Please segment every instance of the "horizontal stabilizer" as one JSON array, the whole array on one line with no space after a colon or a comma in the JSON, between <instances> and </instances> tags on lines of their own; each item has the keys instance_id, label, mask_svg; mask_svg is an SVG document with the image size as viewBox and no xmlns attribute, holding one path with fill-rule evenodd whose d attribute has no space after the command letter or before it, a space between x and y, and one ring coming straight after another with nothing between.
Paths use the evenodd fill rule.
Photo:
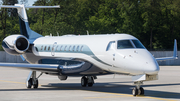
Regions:
<instances>
[{"instance_id":1,"label":"horizontal stabilizer","mask_svg":"<svg viewBox=\"0 0 180 101\"><path fill-rule=\"evenodd\" d=\"M177 48L177 40L175 38L174 43L174 49L173 56L171 57L166 57L160 58L156 58L157 61L162 61L171 60L178 59Z\"/></svg>"},{"instance_id":2,"label":"horizontal stabilizer","mask_svg":"<svg viewBox=\"0 0 180 101\"><path fill-rule=\"evenodd\" d=\"M60 6L58 5L56 6L24 6L26 8L60 8ZM17 6L17 4L14 5L16 6L8 5L0 5L0 8L22 8L23 6Z\"/></svg>"},{"instance_id":3,"label":"horizontal stabilizer","mask_svg":"<svg viewBox=\"0 0 180 101\"><path fill-rule=\"evenodd\" d=\"M58 5L56 6L25 6L25 8L60 8L60 6Z\"/></svg>"},{"instance_id":4,"label":"horizontal stabilizer","mask_svg":"<svg viewBox=\"0 0 180 101\"><path fill-rule=\"evenodd\" d=\"M0 5L0 8L21 8L21 6L17 6L5 5Z\"/></svg>"}]
</instances>

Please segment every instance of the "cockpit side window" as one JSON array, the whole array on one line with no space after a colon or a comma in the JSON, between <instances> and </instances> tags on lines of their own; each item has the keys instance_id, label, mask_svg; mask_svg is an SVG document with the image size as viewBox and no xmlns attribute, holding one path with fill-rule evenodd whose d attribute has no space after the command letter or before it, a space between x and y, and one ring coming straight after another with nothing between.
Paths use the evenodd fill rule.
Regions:
<instances>
[{"instance_id":1,"label":"cockpit side window","mask_svg":"<svg viewBox=\"0 0 180 101\"><path fill-rule=\"evenodd\" d=\"M111 43L110 41L107 47L106 50L107 51L111 49L114 49L115 45L115 41L111 41Z\"/></svg>"},{"instance_id":2,"label":"cockpit side window","mask_svg":"<svg viewBox=\"0 0 180 101\"><path fill-rule=\"evenodd\" d=\"M139 40L132 40L132 41L136 47L137 48L145 48Z\"/></svg>"},{"instance_id":3,"label":"cockpit side window","mask_svg":"<svg viewBox=\"0 0 180 101\"><path fill-rule=\"evenodd\" d=\"M121 40L117 41L117 49L121 49L130 48L134 48L130 41L131 40Z\"/></svg>"}]
</instances>

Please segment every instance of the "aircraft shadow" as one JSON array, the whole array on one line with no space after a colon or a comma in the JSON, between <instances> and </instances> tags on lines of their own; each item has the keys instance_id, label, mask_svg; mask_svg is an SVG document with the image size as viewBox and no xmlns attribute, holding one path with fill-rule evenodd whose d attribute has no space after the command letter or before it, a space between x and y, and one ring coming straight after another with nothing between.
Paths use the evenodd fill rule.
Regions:
<instances>
[{"instance_id":1,"label":"aircraft shadow","mask_svg":"<svg viewBox=\"0 0 180 101\"><path fill-rule=\"evenodd\" d=\"M130 85L116 84L112 84L112 82L110 83L98 83L93 85L95 86L91 87L81 87L80 84L54 84L44 85L45 88L45 86L48 87L54 87L52 88L64 87L72 90L73 89L80 90L93 91L100 92L109 93L126 94L130 94L130 95L132 94L132 90L134 87L134 85ZM169 86L180 85L180 83L176 83L174 84L163 84L147 85L143 85L143 86L145 90L145 96L155 97L162 98L173 98L180 99L180 93L171 92L170 90L169 92L154 90L148 90L144 87L148 87L165 86Z\"/></svg>"},{"instance_id":2,"label":"aircraft shadow","mask_svg":"<svg viewBox=\"0 0 180 101\"><path fill-rule=\"evenodd\" d=\"M40 85L44 88L32 89L0 89L0 91L39 91L56 90L79 90L92 91L106 93L120 94L130 94L131 96L132 88L135 86L133 85L117 84L112 84L112 82L110 83L97 83L92 86L94 87L81 87L80 83L52 83L54 84L49 83L48 85ZM143 86L145 90L145 96L153 97L164 98L171 98L180 99L180 93L171 92L170 90L169 92L154 90L147 90L146 87L164 86L169 86L180 85L180 83L177 83L173 84L163 84L147 85L143 85ZM119 83L123 83L121 82L116 82Z\"/></svg>"}]
</instances>

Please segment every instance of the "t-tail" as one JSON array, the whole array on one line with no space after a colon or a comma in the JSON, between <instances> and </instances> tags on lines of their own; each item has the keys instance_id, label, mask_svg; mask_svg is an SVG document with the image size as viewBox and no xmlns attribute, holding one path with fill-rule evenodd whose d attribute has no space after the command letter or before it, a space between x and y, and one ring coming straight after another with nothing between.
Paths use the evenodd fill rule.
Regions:
<instances>
[{"instance_id":1,"label":"t-tail","mask_svg":"<svg viewBox=\"0 0 180 101\"><path fill-rule=\"evenodd\" d=\"M30 29L28 21L28 18L26 12L26 8L60 8L60 6L28 6L17 4L13 5L15 6L9 5L1 5L0 7L3 8L17 8L18 12L19 20L20 27L20 31L21 35L23 35L28 39L35 39L40 37L43 36L39 34Z\"/></svg>"}]
</instances>

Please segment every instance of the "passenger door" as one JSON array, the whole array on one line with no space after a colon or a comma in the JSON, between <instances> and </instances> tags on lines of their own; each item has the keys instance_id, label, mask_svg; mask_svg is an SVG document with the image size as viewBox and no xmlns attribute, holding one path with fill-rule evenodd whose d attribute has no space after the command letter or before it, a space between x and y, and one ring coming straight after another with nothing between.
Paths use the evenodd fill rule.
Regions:
<instances>
[{"instance_id":1,"label":"passenger door","mask_svg":"<svg viewBox=\"0 0 180 101\"><path fill-rule=\"evenodd\" d=\"M55 51L57 46L57 42L54 42L53 47L52 45L51 55L54 56L55 56Z\"/></svg>"},{"instance_id":2,"label":"passenger door","mask_svg":"<svg viewBox=\"0 0 180 101\"><path fill-rule=\"evenodd\" d=\"M116 45L115 41L113 41L109 42L109 43L106 50L109 55L108 56L109 59L108 59L112 66L113 68L115 60L116 59L115 54L116 56L115 51L115 43Z\"/></svg>"}]
</instances>

